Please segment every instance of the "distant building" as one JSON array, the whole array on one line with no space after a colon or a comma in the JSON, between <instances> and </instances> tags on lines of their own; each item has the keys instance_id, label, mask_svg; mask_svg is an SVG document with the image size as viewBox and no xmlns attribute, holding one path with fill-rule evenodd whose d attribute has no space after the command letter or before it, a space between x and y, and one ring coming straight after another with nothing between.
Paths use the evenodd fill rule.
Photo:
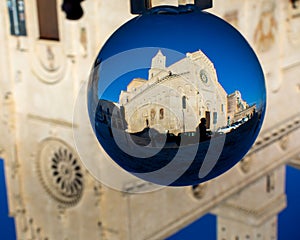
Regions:
<instances>
[{"instance_id":1,"label":"distant building","mask_svg":"<svg viewBox=\"0 0 300 240\"><path fill-rule=\"evenodd\" d=\"M102 100L103 99L99 100L96 112L96 124L100 122L104 123L112 127L122 129L126 129L127 126L123 120L124 118L122 114L121 108L118 103L110 102L112 101Z\"/></svg>"},{"instance_id":2,"label":"distant building","mask_svg":"<svg viewBox=\"0 0 300 240\"><path fill-rule=\"evenodd\" d=\"M249 106L246 101L243 100L240 92L239 91L235 91L235 92L227 96L228 103L228 107L227 111L228 117L228 124L230 124L240 120L245 117L251 117L256 110L256 105Z\"/></svg>"}]
</instances>

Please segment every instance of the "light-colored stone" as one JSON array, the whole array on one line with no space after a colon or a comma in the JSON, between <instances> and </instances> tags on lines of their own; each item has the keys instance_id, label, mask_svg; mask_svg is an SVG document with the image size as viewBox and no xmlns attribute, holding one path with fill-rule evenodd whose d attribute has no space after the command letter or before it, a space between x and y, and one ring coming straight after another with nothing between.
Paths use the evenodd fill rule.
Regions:
<instances>
[{"instance_id":1,"label":"light-colored stone","mask_svg":"<svg viewBox=\"0 0 300 240\"><path fill-rule=\"evenodd\" d=\"M265 237L276 239L277 215L285 206L284 183L284 165L294 158L294 164L298 164L300 131L299 124L299 91L300 59L298 10L292 10L290 1L271 0L265 1L214 0L214 9L208 10L225 17L240 29L257 51L265 73L267 90L268 104L266 117L261 134L250 152L251 162L250 170L242 172L238 165L216 179L209 181L197 198L190 187L174 188L162 188L141 194L120 192L96 181L88 172L82 168L84 185L82 195L70 205L63 203L49 194L39 176L38 164L41 148L50 139L55 139L59 142L66 143L70 152L75 151L72 124L75 129L83 128L87 131L84 142L94 141L93 131L76 119L73 125L73 114L74 106L81 84L88 79L90 70L96 54L109 36L120 26L132 17L129 13L129 1L109 0L111 1L82 1L85 17L75 23L65 20L64 13L58 11L58 18L60 41L40 40L36 1L25 1L27 36L19 37L10 35L10 24L6 2L0 1L0 73L0 122L1 136L0 141L1 155L5 160L5 172L8 194L10 216L15 218L18 239L105 239L109 240L164 239L210 211L217 213L219 238L249 237L259 239ZM107 176L110 169L99 165L96 153L100 150L93 145L87 144L80 154L84 151ZM125 189L150 188L136 180L128 182L122 178L117 181ZM288 143L280 144L280 140L288 132ZM54 152L43 158L51 161ZM58 10L62 1L57 1Z\"/></svg>"},{"instance_id":2,"label":"light-colored stone","mask_svg":"<svg viewBox=\"0 0 300 240\"><path fill-rule=\"evenodd\" d=\"M147 127L155 128L160 125L163 129L157 129L158 131L169 132L176 135L183 132L193 132L199 124L202 117L207 119L207 127L214 130L227 125L227 93L218 81L216 71L212 63L204 53L200 50L193 53L187 53L185 58L166 67L166 58L160 50L153 58L148 80L138 79L133 79L127 87L127 91L122 91L120 97L119 101L124 109L125 115L125 119L128 125L128 132L138 132Z\"/></svg>"}]
</instances>

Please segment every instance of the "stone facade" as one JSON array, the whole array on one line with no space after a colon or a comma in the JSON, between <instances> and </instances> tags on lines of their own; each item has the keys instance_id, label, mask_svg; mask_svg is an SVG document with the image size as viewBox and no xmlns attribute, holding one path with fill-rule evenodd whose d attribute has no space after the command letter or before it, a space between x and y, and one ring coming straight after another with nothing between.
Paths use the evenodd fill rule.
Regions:
<instances>
[{"instance_id":1,"label":"stone facade","mask_svg":"<svg viewBox=\"0 0 300 240\"><path fill-rule=\"evenodd\" d=\"M101 122L106 124L112 127L120 129L126 129L127 126L126 126L124 121L123 120L124 118L122 112L121 113L119 104L115 103L105 100L99 100L95 117L96 119L95 125L97 122Z\"/></svg>"},{"instance_id":2,"label":"stone facade","mask_svg":"<svg viewBox=\"0 0 300 240\"><path fill-rule=\"evenodd\" d=\"M227 96L228 105L227 114L228 124L231 124L237 121L239 121L246 117L250 118L256 110L256 104L249 106L246 101L243 100L242 97L241 93L239 91L235 91L235 92Z\"/></svg>"},{"instance_id":3,"label":"stone facade","mask_svg":"<svg viewBox=\"0 0 300 240\"><path fill-rule=\"evenodd\" d=\"M128 124L128 128L129 132L137 132L143 130L146 126L151 127L162 126L159 130L168 131L176 135L181 132L185 132L194 131L203 117L207 119L208 127L215 130L226 125L227 113L227 93L218 81L216 71L213 64L201 50L193 53L187 53L186 58L174 63L170 66L166 67L166 58L160 50L154 58L153 57L148 80L140 79L134 79L128 86L126 91L122 91L119 100L125 111L125 118Z\"/></svg>"},{"instance_id":4,"label":"stone facade","mask_svg":"<svg viewBox=\"0 0 300 240\"><path fill-rule=\"evenodd\" d=\"M207 119L207 128L213 131L225 126L241 120L245 117L251 118L256 109L256 105L250 106L242 99L242 95L238 90L231 94L227 95L227 93L218 81L216 69L213 64L203 52L199 51L192 53L187 53L185 58L167 67L166 64L166 56L159 50L152 60L151 67L149 71L148 80L139 78L133 79L128 85L126 91L122 91L119 98L119 102L124 110L125 118L128 128L128 132L137 132L142 131L145 127L155 128L159 131L168 132L177 135L183 132L194 132L202 117Z\"/></svg>"}]
</instances>

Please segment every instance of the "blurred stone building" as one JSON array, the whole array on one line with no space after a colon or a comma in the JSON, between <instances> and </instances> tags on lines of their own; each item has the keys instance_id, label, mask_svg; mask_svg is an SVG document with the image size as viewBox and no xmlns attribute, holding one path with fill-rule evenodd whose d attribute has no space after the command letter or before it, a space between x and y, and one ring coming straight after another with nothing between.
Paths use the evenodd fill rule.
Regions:
<instances>
[{"instance_id":1,"label":"blurred stone building","mask_svg":"<svg viewBox=\"0 0 300 240\"><path fill-rule=\"evenodd\" d=\"M128 1L113 0L107 1L82 1L85 16L77 22L68 21L60 10L61 0L45 1L9 0L0 2L0 120L0 155L4 160L10 215L15 218L17 237L23 240L31 239L56 240L60 239L149 240L164 239L207 213L216 213L218 221L218 239L277 239L277 214L286 207L285 182L285 164L300 167L300 114L299 110L300 92L300 8L298 0L296 9L289 0L214 0L214 8L210 11L227 20L240 30L257 52L265 73L267 89L268 104L265 122L257 141L244 159L232 169L221 176L198 186L177 188L159 188L122 172L121 176L115 173L116 166L105 163L105 154L101 154L89 122L85 99L87 94L81 86L88 78L90 69L97 53L106 40L118 27L131 18ZM155 80L156 69L152 69L149 73ZM131 87L139 86L142 80L136 80ZM157 109L157 116L168 114ZM157 5L168 1L152 0ZM208 69L211 79L214 80L214 72ZM84 146L75 144L75 140L84 142ZM76 137L76 131L81 131L80 138ZM88 160L83 165L79 158ZM79 112L75 106L82 104ZM103 181L95 179L100 174ZM187 59L199 56L191 54ZM216 107L221 108L222 99ZM179 2L170 0L171 5ZM181 0L182 4L192 2Z\"/></svg>"}]
</instances>

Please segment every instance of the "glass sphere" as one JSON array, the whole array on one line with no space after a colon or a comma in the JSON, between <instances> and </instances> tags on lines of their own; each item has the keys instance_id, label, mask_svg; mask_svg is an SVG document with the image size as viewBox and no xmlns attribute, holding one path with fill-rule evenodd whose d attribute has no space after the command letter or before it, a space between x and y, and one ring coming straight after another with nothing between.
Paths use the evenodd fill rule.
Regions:
<instances>
[{"instance_id":1,"label":"glass sphere","mask_svg":"<svg viewBox=\"0 0 300 240\"><path fill-rule=\"evenodd\" d=\"M260 64L254 52L242 35L227 22L211 14L200 11L190 5L183 7L162 7L154 8L124 24L108 39L95 60L88 88L88 105L90 120L100 145L113 161L127 171L142 179L161 185L178 186L195 185L218 176L228 170L241 160L251 147L259 132L264 116L266 100L264 77Z\"/></svg>"}]
</instances>

